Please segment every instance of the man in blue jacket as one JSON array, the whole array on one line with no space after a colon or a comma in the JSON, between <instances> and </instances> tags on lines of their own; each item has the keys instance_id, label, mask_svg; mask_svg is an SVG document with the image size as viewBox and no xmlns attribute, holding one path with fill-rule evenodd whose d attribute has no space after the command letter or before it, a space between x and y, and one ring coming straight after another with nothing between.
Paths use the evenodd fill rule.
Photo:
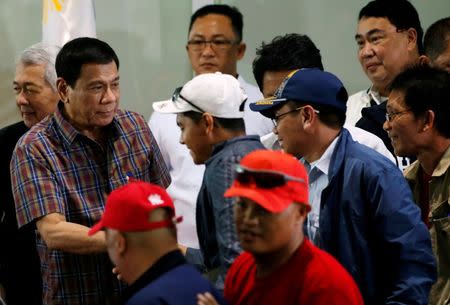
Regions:
<instances>
[{"instance_id":1,"label":"man in blue jacket","mask_svg":"<svg viewBox=\"0 0 450 305\"><path fill-rule=\"evenodd\" d=\"M305 225L308 236L315 244L332 254L353 276L362 293L365 304L428 304L428 296L431 286L436 279L436 266L431 249L430 235L421 219L419 210L413 201L411 192L399 169L384 156L354 141L347 130L343 127L345 119L347 92L340 80L333 74L315 69L300 69L291 73L279 87L274 97L251 104L252 110L259 111L264 115L273 119L275 126L274 130L283 149L287 152L301 157L308 171L310 192L309 198L312 208Z\"/></svg>"},{"instance_id":2,"label":"man in blue jacket","mask_svg":"<svg viewBox=\"0 0 450 305\"><path fill-rule=\"evenodd\" d=\"M197 294L208 292L216 298L219 304L226 304L221 295L206 278L201 275L194 266L188 264L182 254L178 249L177 242L176 223L182 221L181 217L175 217L175 208L172 200L164 189L157 185L141 181L130 181L129 183L115 190L108 196L104 213L100 221L87 234L92 235L105 227L108 253L121 279L130 285L124 299L127 305L141 305L156 304L167 305L186 304L195 305L197 301Z\"/></svg>"}]
</instances>

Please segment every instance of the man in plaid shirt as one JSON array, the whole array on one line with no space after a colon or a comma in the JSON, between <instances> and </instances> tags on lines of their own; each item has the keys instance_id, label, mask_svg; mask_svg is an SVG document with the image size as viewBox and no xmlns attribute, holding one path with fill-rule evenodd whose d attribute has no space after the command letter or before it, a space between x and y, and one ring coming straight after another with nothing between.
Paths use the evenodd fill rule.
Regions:
<instances>
[{"instance_id":1,"label":"man in plaid shirt","mask_svg":"<svg viewBox=\"0 0 450 305\"><path fill-rule=\"evenodd\" d=\"M166 188L170 182L170 177L155 140L143 117L135 113L118 110L120 92L119 79L119 61L113 49L106 43L94 38L78 38L67 43L61 50L56 59L57 87L60 99L56 112L31 128L27 134L20 139L15 149L11 163L12 185L19 227L27 225L35 225L37 229L37 246L40 258L43 281L43 304L118 304L122 288L111 271L112 267L107 256L104 232L99 232L91 239L87 234L89 228L99 220L104 208L106 195L116 188L125 184L130 177L154 183Z\"/></svg>"}]
</instances>

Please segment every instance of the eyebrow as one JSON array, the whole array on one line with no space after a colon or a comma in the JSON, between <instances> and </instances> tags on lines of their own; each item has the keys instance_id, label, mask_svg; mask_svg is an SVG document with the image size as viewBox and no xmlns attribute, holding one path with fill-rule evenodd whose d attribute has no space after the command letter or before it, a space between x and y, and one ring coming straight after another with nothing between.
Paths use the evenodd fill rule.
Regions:
<instances>
[{"instance_id":1,"label":"eyebrow","mask_svg":"<svg viewBox=\"0 0 450 305\"><path fill-rule=\"evenodd\" d=\"M386 33L386 31L379 29L375 28L377 29L373 29L367 32L366 35L359 34L359 33L354 36L355 40L361 38L365 37L363 36L368 36L379 33Z\"/></svg>"},{"instance_id":2,"label":"eyebrow","mask_svg":"<svg viewBox=\"0 0 450 305\"><path fill-rule=\"evenodd\" d=\"M227 39L227 37L223 34L214 34L211 39L219 38L223 38ZM204 35L198 34L194 34L191 39L197 38L206 39Z\"/></svg>"},{"instance_id":3,"label":"eyebrow","mask_svg":"<svg viewBox=\"0 0 450 305\"><path fill-rule=\"evenodd\" d=\"M94 80L93 80L87 84L89 86L97 84L102 84L106 83L102 80L98 79ZM118 76L114 78L111 82L115 82L120 80L120 76Z\"/></svg>"},{"instance_id":4,"label":"eyebrow","mask_svg":"<svg viewBox=\"0 0 450 305\"><path fill-rule=\"evenodd\" d=\"M25 87L30 86L34 86L38 88L42 88L43 87L33 82L25 82L21 85L18 83L20 82L14 81L13 80L13 85L14 85Z\"/></svg>"}]
</instances>

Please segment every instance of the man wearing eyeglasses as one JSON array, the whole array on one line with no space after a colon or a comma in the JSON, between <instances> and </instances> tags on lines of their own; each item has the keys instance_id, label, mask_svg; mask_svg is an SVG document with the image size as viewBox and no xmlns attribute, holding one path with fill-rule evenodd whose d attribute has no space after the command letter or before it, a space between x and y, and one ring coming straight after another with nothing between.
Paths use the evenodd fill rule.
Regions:
<instances>
[{"instance_id":1,"label":"man wearing eyeglasses","mask_svg":"<svg viewBox=\"0 0 450 305\"><path fill-rule=\"evenodd\" d=\"M256 87L247 83L237 71L237 62L245 55L246 45L242 42L243 22L243 16L236 8L225 5L214 5L203 6L192 15L190 22L186 47L187 54L193 69L196 75L207 73L220 72L231 75L236 78L248 97L244 110L244 116L245 130L247 135L256 134L261 136L270 133L273 125L268 119L250 110L248 104L263 97ZM194 164L187 148L179 143L180 132L176 127L176 116L172 114L162 114L154 112L150 119L149 124L170 171L172 182L167 190L173 199L178 210L184 217L183 223L179 225L179 242L194 248L199 246L195 226L195 200L199 191L205 166Z\"/></svg>"},{"instance_id":2,"label":"man wearing eyeglasses","mask_svg":"<svg viewBox=\"0 0 450 305\"><path fill-rule=\"evenodd\" d=\"M231 187L226 191L225 197L235 197L234 210L234 218L238 237L244 251L234 262L227 275L224 293L226 299L231 305L276 304L292 305L301 304L322 305L335 304L350 305L363 304L362 298L354 281L345 269L330 255L314 246L304 235L302 231L303 225L310 209L308 194L307 174L303 165L293 156L279 151L257 150L244 157L236 169L236 178ZM214 304L211 293L198 296L200 305Z\"/></svg>"},{"instance_id":3,"label":"man wearing eyeglasses","mask_svg":"<svg viewBox=\"0 0 450 305\"><path fill-rule=\"evenodd\" d=\"M205 164L205 171L202 184L196 202L195 217L200 249L189 247L180 246L186 254L186 259L207 274L208 278L215 283L216 287L222 290L226 271L241 250L236 235L233 223L232 208L232 200L223 198L224 191L232 184L235 164L239 162L242 157L254 150L264 148L257 135L245 135L243 104L247 98L236 78L230 75L217 72L198 75L182 87L176 90L171 100L153 103L153 107L155 111L163 113L175 113L177 124L181 129L180 143L186 145L195 164Z\"/></svg>"},{"instance_id":4,"label":"man wearing eyeglasses","mask_svg":"<svg viewBox=\"0 0 450 305\"><path fill-rule=\"evenodd\" d=\"M414 203L411 192L400 170L389 160L365 146L354 141L348 131L344 127L347 97L347 92L340 80L333 74L315 69L301 69L291 73L278 89L274 97L251 104L251 108L273 119L276 125L275 131L284 150L302 159L308 172L310 190L309 201L312 208L306 224L307 235L313 243L333 255L347 270L353 276L361 291L365 304L428 304L428 294L436 277L435 262L431 249L430 236L420 217L420 211Z\"/></svg>"},{"instance_id":5,"label":"man wearing eyeglasses","mask_svg":"<svg viewBox=\"0 0 450 305\"><path fill-rule=\"evenodd\" d=\"M430 305L448 305L450 301L450 169L450 123L449 119L450 111L450 75L444 71L425 67L413 67L403 72L396 77L393 82L387 105L387 119L384 126L392 142L396 154L400 156L416 156L418 160L405 170L405 176L413 191L415 201L421 209L423 221L428 225L432 238L434 252L437 258L438 266L438 280L432 288L430 295Z\"/></svg>"}]
</instances>

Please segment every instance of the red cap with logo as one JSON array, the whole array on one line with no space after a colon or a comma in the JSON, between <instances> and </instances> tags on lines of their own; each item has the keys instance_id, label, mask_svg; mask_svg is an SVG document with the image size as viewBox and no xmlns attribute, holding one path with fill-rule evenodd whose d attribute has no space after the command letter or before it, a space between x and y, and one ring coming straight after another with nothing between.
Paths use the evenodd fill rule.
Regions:
<instances>
[{"instance_id":1,"label":"red cap with logo","mask_svg":"<svg viewBox=\"0 0 450 305\"><path fill-rule=\"evenodd\" d=\"M281 212L294 202L305 205L309 212L311 208L308 202L308 177L305 168L298 159L291 155L282 151L258 150L250 153L243 158L236 169L236 177L231 187L224 193L225 197L233 197L238 196L247 198L253 200L264 208L273 213Z\"/></svg>"},{"instance_id":2,"label":"red cap with logo","mask_svg":"<svg viewBox=\"0 0 450 305\"><path fill-rule=\"evenodd\" d=\"M181 221L182 217L175 218L175 208L172 200L165 190L159 186L141 181L133 181L111 192L107 199L104 213L100 221L89 230L88 235L92 235L105 227L118 230L124 232L144 231L164 227L170 227ZM157 208L166 208L170 210L171 219L155 222L149 222L150 213Z\"/></svg>"}]
</instances>

